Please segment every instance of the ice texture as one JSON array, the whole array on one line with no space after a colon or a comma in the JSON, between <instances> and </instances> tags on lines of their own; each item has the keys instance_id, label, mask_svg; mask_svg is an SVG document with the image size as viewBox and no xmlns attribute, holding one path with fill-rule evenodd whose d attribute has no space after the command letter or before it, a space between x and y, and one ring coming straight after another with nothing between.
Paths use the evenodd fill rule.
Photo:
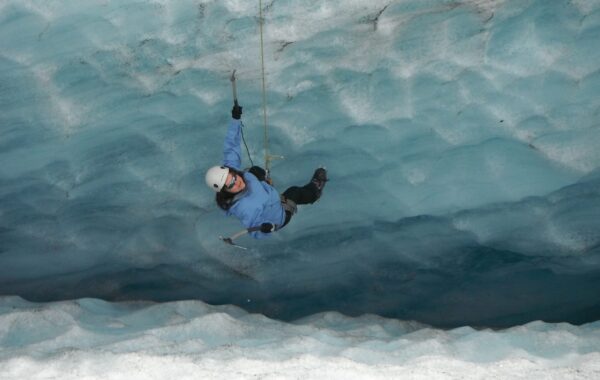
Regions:
<instances>
[{"instance_id":1,"label":"ice texture","mask_svg":"<svg viewBox=\"0 0 600 380\"><path fill-rule=\"evenodd\" d=\"M236 69L246 137L254 163L263 165L262 89L258 2L231 0L88 0L5 0L0 3L0 379L292 378L329 379L451 378L598 379L600 369L600 0L425 0L273 1L263 4L269 152L286 158L273 161L272 174L278 190L307 182L316 166L327 166L330 179L318 204L301 207L291 224L266 241L239 239L248 252L224 245L217 237L239 231L238 220L223 218L203 180L205 169L218 163L232 103L229 75Z\"/></svg>"},{"instance_id":2,"label":"ice texture","mask_svg":"<svg viewBox=\"0 0 600 380\"><path fill-rule=\"evenodd\" d=\"M326 165L330 179L318 204L302 207L290 225L265 242L241 238L247 252L224 245L217 236L235 234L241 227L237 220L223 217L203 179L205 169L218 163L233 100L228 76L237 69L239 99L244 108L245 134L254 162L263 165L263 142L260 47L258 4L246 1L109 1L5 0L0 3L0 292L38 302L85 298L157 302L194 299L213 304L229 304L287 322L330 310L355 317L366 313L442 327L508 327L535 321L585 323L600 320L600 1L492 0L448 1L443 0L265 1L264 18L265 60L270 153L286 156L273 162L272 173L277 189L306 183L317 166Z\"/></svg>"},{"instance_id":3,"label":"ice texture","mask_svg":"<svg viewBox=\"0 0 600 380\"><path fill-rule=\"evenodd\" d=\"M211 306L199 301L184 301L165 303L108 303L94 298L34 305L18 297L0 297L0 377L5 380L36 379L149 379L254 379L298 379L381 379L400 378L423 379L470 379L493 378L536 379L595 379L600 371L600 326L598 322L578 326L537 322L502 330L478 330L468 327L442 331L416 322L392 320L372 315L350 318L334 312L322 313L289 323L273 320L258 314L250 314L235 306Z\"/></svg>"}]
</instances>

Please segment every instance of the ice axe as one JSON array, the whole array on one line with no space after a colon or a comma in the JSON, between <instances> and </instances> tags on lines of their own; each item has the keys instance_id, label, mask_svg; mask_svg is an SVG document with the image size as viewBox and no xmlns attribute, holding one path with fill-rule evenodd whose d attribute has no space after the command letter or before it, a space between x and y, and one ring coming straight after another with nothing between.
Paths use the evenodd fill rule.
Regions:
<instances>
[{"instance_id":1,"label":"ice axe","mask_svg":"<svg viewBox=\"0 0 600 380\"><path fill-rule=\"evenodd\" d=\"M221 236L218 238L224 242L230 245L240 249L247 250L247 248L239 245L234 242L234 240L240 237L250 233L252 232L256 232L261 230L260 226L256 227L252 227L245 229L242 230L235 234L230 237L225 237Z\"/></svg>"},{"instance_id":2,"label":"ice axe","mask_svg":"<svg viewBox=\"0 0 600 380\"><path fill-rule=\"evenodd\" d=\"M235 76L236 70L234 69L231 75L230 80L232 84L232 88L234 103L236 105L238 105L237 93L236 80Z\"/></svg>"}]
</instances>

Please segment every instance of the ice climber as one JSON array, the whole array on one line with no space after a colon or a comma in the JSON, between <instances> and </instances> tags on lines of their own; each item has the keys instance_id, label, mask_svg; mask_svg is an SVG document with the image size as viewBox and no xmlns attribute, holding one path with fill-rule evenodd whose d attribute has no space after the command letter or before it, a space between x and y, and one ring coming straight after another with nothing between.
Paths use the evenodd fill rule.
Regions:
<instances>
[{"instance_id":1,"label":"ice climber","mask_svg":"<svg viewBox=\"0 0 600 380\"><path fill-rule=\"evenodd\" d=\"M216 201L218 206L225 211L227 215L235 215L247 229L249 234L255 238L262 238L288 224L292 216L296 211L296 205L311 204L317 201L320 197L327 180L327 174L324 168L316 169L310 182L302 187L294 186L290 187L280 196L276 189L268 183L265 170L257 166L252 167L246 171L241 170L241 122L242 108L236 101L232 109L232 118L229 124L224 144L224 152L223 165L210 168L207 172L205 178L207 185L216 192Z\"/></svg>"}]
</instances>

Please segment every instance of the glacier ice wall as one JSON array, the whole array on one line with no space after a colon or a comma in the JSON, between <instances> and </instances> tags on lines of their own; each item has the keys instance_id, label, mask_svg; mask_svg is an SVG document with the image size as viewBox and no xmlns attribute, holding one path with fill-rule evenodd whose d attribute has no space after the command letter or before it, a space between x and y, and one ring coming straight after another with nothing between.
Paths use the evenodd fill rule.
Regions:
<instances>
[{"instance_id":1,"label":"glacier ice wall","mask_svg":"<svg viewBox=\"0 0 600 380\"><path fill-rule=\"evenodd\" d=\"M0 294L42 301L95 297L112 300L148 299L158 301L193 298L216 304L233 304L277 318L292 319L329 309L352 315L371 313L439 325L511 325L539 319L580 323L600 319L600 83L600 1L388 1L272 1L265 6L265 48L271 152L286 156L272 166L278 189L305 182L317 165L327 165L331 178L323 198L313 206L302 208L291 224L267 242L243 241L251 249L246 253L223 245L216 237L238 231L239 223L223 217L203 183L203 171L218 162L231 102L229 73L236 68L248 143L257 164L263 155L258 10L254 2L226 1L7 1L0 3Z\"/></svg>"}]
</instances>

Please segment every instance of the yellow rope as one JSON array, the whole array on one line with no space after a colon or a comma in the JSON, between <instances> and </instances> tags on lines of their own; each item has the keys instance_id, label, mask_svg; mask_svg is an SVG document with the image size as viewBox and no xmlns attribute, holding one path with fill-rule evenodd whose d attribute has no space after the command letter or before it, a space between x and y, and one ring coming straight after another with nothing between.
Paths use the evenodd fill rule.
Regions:
<instances>
[{"instance_id":1,"label":"yellow rope","mask_svg":"<svg viewBox=\"0 0 600 380\"><path fill-rule=\"evenodd\" d=\"M264 131L265 162L265 168L269 174L270 168L270 163L268 134L267 121L267 115L266 92L265 74L264 55L263 28L264 18L263 20L262 5L262 0L259 0L259 10L260 32L260 42L261 58L262 80L262 93L263 109Z\"/></svg>"}]
</instances>

